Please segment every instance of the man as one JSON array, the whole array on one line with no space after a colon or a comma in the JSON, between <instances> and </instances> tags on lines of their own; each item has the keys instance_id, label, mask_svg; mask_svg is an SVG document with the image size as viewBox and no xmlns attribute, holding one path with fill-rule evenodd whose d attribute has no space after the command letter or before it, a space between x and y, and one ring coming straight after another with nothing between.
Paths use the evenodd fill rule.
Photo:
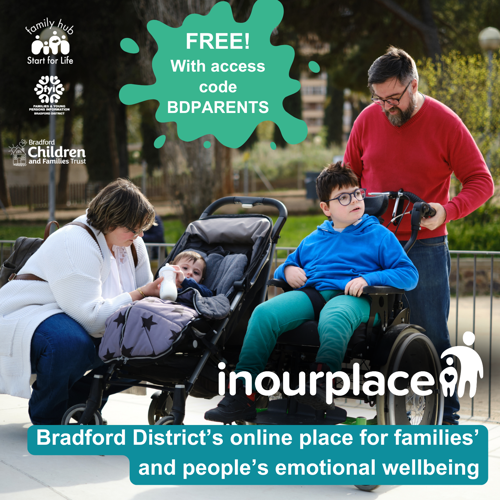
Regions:
<instances>
[{"instance_id":1,"label":"man","mask_svg":"<svg viewBox=\"0 0 500 500\"><path fill-rule=\"evenodd\" d=\"M450 258L447 242L446 223L464 217L479 207L493 195L494 188L491 175L473 138L461 120L451 109L429 96L425 96L418 91L418 73L414 60L403 50L391 46L384 55L375 60L368 72L368 83L374 104L367 107L355 121L345 152L344 163L350 165L360 179L360 183L368 192L397 191L402 188L417 195L436 209L436 216L422 221L418 240L408 255L417 268L420 276L417 288L405 294L410 306L412 323L422 326L440 354L451 346L447 324L450 302L449 278ZM445 398L443 424L458 424L459 403L456 395ZM405 216L395 234L404 246L411 233L409 216ZM462 185L462 191L450 201L449 196L450 179L453 172ZM386 224L392 219L393 202L383 217ZM397 227L390 223L389 228L394 231Z\"/></svg>"}]
</instances>

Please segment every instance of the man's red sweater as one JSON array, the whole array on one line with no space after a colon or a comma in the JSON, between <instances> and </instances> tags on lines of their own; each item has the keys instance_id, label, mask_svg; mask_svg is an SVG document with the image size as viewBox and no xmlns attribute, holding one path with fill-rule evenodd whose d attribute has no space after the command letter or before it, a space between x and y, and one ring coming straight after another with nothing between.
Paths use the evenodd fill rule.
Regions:
<instances>
[{"instance_id":1,"label":"man's red sweater","mask_svg":"<svg viewBox=\"0 0 500 500\"><path fill-rule=\"evenodd\" d=\"M369 105L355 121L344 156L344 163L350 165L360 179L361 187L367 188L367 192L397 191L401 188L415 194L428 203L434 202L443 205L447 214L445 223L464 217L479 207L493 195L494 187L490 172L472 136L459 117L449 108L427 95L421 109L401 127L392 126L378 104ZM396 234L400 241L408 240L411 234L410 215L405 215ZM423 227L419 232L418 239L431 238L447 234L446 223L432 231ZM449 197L450 177L453 172L462 185L462 191L450 201ZM391 219L394 203L392 200L383 218L386 226ZM396 226L392 224L388 227L394 232Z\"/></svg>"}]
</instances>

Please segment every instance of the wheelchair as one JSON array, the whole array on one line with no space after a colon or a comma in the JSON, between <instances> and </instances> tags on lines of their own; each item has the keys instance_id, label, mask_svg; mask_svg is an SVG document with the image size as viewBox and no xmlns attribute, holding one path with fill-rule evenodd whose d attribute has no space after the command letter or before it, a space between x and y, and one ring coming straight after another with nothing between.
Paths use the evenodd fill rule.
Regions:
<instances>
[{"instance_id":1,"label":"wheelchair","mask_svg":"<svg viewBox=\"0 0 500 500\"><path fill-rule=\"evenodd\" d=\"M293 396L277 398L257 397L257 418L250 421L236 421L241 425L288 425L292 424L317 425L345 424L352 425L442 425L444 405L444 395L439 384L441 362L434 346L421 327L410 322L410 309L403 304L404 290L383 286L366 286L362 293L371 297L371 308L368 322L359 326L351 337L341 370L348 374L352 383L357 377L361 388L367 380L373 381L368 375L370 371L382 372L385 388L383 395L354 391L352 385L342 398L365 402L376 408L377 416L371 419L349 417L345 409L337 406L332 410L318 411L298 403ZM303 371L307 373L319 346L318 321L307 321L300 326L281 335L265 369L277 373L282 381L283 372L290 372L290 388L299 383L299 372ZM405 247L407 254L416 241L421 219L435 215L435 210L414 194L402 191L381 193L365 199L365 213L380 218L387 208L389 199L406 200L414 204L411 214L412 235ZM420 396L412 390L411 381L414 376L418 381L422 370L432 375L433 383L425 387L431 391L429 396ZM387 383L391 375L401 370L408 374L408 378L395 378L394 385L400 395L389 392ZM284 281L272 279L267 284L282 289L285 293L293 289ZM318 319L320 309L313 299L312 303ZM359 371L354 369L354 362L359 364Z\"/></svg>"}]
</instances>

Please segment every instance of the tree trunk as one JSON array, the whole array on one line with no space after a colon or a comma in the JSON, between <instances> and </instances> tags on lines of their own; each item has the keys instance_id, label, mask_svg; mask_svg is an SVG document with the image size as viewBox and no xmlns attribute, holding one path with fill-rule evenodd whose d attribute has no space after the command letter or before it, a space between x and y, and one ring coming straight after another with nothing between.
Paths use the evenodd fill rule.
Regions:
<instances>
[{"instance_id":1,"label":"tree trunk","mask_svg":"<svg viewBox=\"0 0 500 500\"><path fill-rule=\"evenodd\" d=\"M231 149L221 144L219 141L215 140L215 160L214 183L214 196L216 199L227 196L234 192L233 174L232 167L232 158Z\"/></svg>"},{"instance_id":2,"label":"tree trunk","mask_svg":"<svg viewBox=\"0 0 500 500\"><path fill-rule=\"evenodd\" d=\"M72 125L74 113L73 109L75 94L75 85L72 81L66 94L67 98L66 107L70 109L65 115L64 120L64 124L62 144L62 149L70 149L72 144ZM57 208L64 208L67 206L68 198L68 188L70 163L65 164L60 164L59 181L57 186L56 203Z\"/></svg>"},{"instance_id":3,"label":"tree trunk","mask_svg":"<svg viewBox=\"0 0 500 500\"><path fill-rule=\"evenodd\" d=\"M87 170L89 177L89 182L104 184L116 179L112 167L112 163L110 155L111 150L109 143L109 126L107 101L108 97L106 93L98 83L88 80L84 85L84 109L83 140L87 162Z\"/></svg>"},{"instance_id":4,"label":"tree trunk","mask_svg":"<svg viewBox=\"0 0 500 500\"><path fill-rule=\"evenodd\" d=\"M186 155L188 173L182 174L182 182L177 191L177 197L181 204L182 210L181 220L186 226L194 220L198 219L205 208L212 202L213 190L212 154L210 150L203 147L204 142L210 139L210 136L204 136L200 138L184 144Z\"/></svg>"},{"instance_id":5,"label":"tree trunk","mask_svg":"<svg viewBox=\"0 0 500 500\"><path fill-rule=\"evenodd\" d=\"M0 199L4 207L11 207L11 202L10 195L7 184L4 166L3 151L3 145L1 131L1 123L0 125Z\"/></svg>"},{"instance_id":6,"label":"tree trunk","mask_svg":"<svg viewBox=\"0 0 500 500\"><path fill-rule=\"evenodd\" d=\"M234 185L232 163L232 151L230 148L224 147L224 154L225 158L224 161L225 169L224 167L223 188L223 196L228 196L234 193Z\"/></svg>"},{"instance_id":7,"label":"tree trunk","mask_svg":"<svg viewBox=\"0 0 500 500\"><path fill-rule=\"evenodd\" d=\"M341 146L342 142L343 126L343 117L344 95L343 90L335 88L331 80L331 74L328 75L327 96L327 106L325 107L324 124L327 129L326 142L326 146L329 147L333 144Z\"/></svg>"},{"instance_id":8,"label":"tree trunk","mask_svg":"<svg viewBox=\"0 0 500 500\"><path fill-rule=\"evenodd\" d=\"M111 163L113 178L116 179L120 176L120 169L118 151L116 133L116 126L115 128L116 121L114 109L112 101L108 97L107 110L108 136L109 152Z\"/></svg>"},{"instance_id":9,"label":"tree trunk","mask_svg":"<svg viewBox=\"0 0 500 500\"><path fill-rule=\"evenodd\" d=\"M124 178L129 178L128 146L127 148L128 141L127 134L127 121L126 106L115 98L116 106L116 132L117 150L119 165L119 177Z\"/></svg>"}]
</instances>

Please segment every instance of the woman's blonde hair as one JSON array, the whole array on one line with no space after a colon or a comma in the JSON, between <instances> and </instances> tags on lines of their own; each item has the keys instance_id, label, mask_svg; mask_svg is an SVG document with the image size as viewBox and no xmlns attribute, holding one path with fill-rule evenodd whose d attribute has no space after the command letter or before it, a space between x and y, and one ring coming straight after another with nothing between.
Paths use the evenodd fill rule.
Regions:
<instances>
[{"instance_id":1,"label":"woman's blonde hair","mask_svg":"<svg viewBox=\"0 0 500 500\"><path fill-rule=\"evenodd\" d=\"M118 227L124 227L135 230L148 229L153 225L155 218L155 214L154 207L141 192L138 187L129 180L120 178L112 182L102 189L92 200L89 205L87 212L87 220L94 228L106 234Z\"/></svg>"}]
</instances>

